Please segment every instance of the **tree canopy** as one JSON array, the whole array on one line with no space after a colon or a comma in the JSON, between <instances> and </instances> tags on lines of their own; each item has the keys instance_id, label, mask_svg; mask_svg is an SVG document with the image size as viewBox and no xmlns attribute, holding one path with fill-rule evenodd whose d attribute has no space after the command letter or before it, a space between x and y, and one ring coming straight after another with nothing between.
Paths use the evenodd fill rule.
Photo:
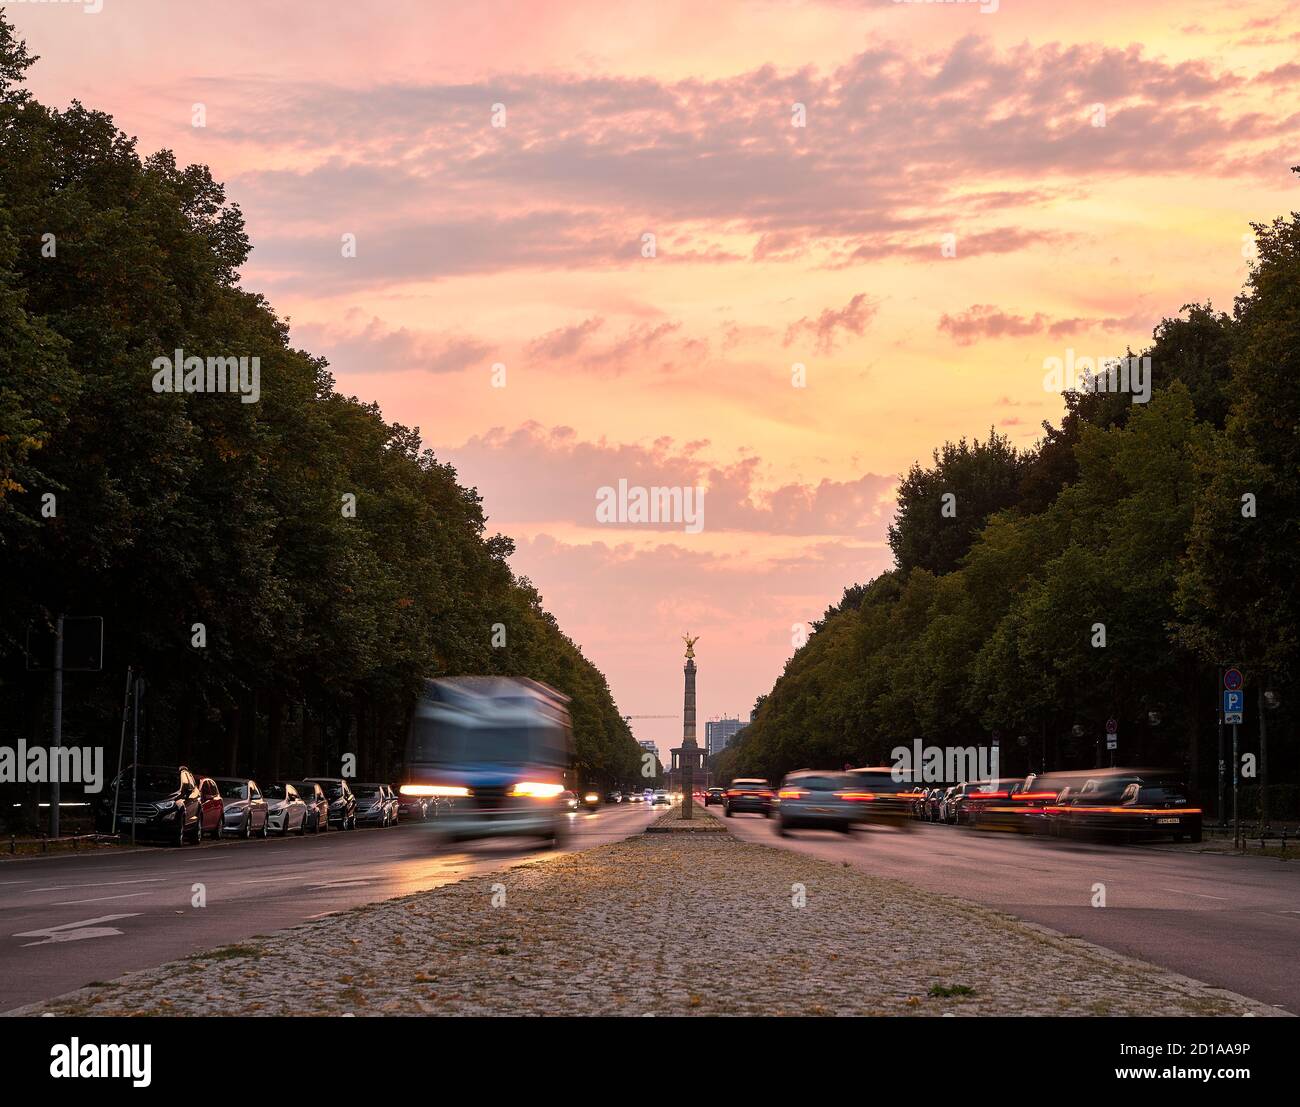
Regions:
<instances>
[{"instance_id":1,"label":"tree canopy","mask_svg":"<svg viewBox=\"0 0 1300 1107\"><path fill-rule=\"evenodd\" d=\"M239 208L204 166L180 167L168 150L144 158L108 116L75 102L64 112L41 106L21 86L32 59L0 14L0 549L6 585L0 595L0 703L14 733L48 741L48 676L25 672L26 635L64 613L104 616L106 673L69 675L64 740L116 746L126 665L148 679L145 751L150 758L181 758L209 771L333 771L342 751L357 752L359 773L382 777L396 771L414 691L421 677L473 673L532 676L571 695L579 774L590 783L639 780L640 752L600 673L561 630L531 583L511 574L509 538L488 533L480 496L422 444L419 430L386 421L376 405L339 394L324 360L290 344L288 325L260 295L240 287L238 273L251 248ZM177 349L209 356L260 358L261 399L250 404L231 394L154 392L152 361Z\"/></svg>"}]
</instances>

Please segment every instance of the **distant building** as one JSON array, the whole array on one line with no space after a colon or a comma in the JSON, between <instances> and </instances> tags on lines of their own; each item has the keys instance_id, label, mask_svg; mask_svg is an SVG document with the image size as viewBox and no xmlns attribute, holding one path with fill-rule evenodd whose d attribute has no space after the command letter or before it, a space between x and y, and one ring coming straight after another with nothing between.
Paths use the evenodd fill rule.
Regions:
<instances>
[{"instance_id":1,"label":"distant building","mask_svg":"<svg viewBox=\"0 0 1300 1107\"><path fill-rule=\"evenodd\" d=\"M707 752L710 757L714 756L728 746L737 734L746 724L737 717L726 717L706 722L706 744Z\"/></svg>"}]
</instances>

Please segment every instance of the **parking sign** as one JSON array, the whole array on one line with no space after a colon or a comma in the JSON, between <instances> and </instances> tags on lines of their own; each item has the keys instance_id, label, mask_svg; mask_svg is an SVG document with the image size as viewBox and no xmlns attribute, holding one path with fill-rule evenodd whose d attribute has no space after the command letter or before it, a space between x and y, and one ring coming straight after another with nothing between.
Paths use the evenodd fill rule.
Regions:
<instances>
[{"instance_id":1,"label":"parking sign","mask_svg":"<svg viewBox=\"0 0 1300 1107\"><path fill-rule=\"evenodd\" d=\"M1244 720L1244 692L1237 690L1225 690L1223 694L1223 720L1226 725L1242 724Z\"/></svg>"}]
</instances>

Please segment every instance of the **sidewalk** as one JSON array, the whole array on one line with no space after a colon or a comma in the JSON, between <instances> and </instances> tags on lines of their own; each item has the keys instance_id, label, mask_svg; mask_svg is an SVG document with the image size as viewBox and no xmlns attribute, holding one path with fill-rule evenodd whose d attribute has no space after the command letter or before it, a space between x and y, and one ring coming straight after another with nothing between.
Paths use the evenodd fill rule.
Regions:
<instances>
[{"instance_id":1,"label":"sidewalk","mask_svg":"<svg viewBox=\"0 0 1300 1107\"><path fill-rule=\"evenodd\" d=\"M967 903L808 857L736 840L729 833L690 832L648 834L331 916L275 935L140 972L23 1010L22 1014L302 1014L833 1015L845 1014L984 1015L1273 1015L1272 1008Z\"/></svg>"}]
</instances>

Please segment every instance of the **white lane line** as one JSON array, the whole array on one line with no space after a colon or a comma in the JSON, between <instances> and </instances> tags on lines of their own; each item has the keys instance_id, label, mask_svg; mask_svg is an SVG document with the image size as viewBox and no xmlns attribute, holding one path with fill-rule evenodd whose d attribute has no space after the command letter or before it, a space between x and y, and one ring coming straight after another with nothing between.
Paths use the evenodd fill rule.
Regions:
<instances>
[{"instance_id":1,"label":"white lane line","mask_svg":"<svg viewBox=\"0 0 1300 1107\"><path fill-rule=\"evenodd\" d=\"M128 898L135 898L150 894L149 892L139 892L119 895L96 897L70 901L62 901L54 903L53 906L72 905L99 902Z\"/></svg>"},{"instance_id":2,"label":"white lane line","mask_svg":"<svg viewBox=\"0 0 1300 1107\"><path fill-rule=\"evenodd\" d=\"M53 943L96 938L115 935L119 935L123 932L115 927L99 926L95 925L132 917L136 917L138 913L117 914L14 934L13 937L40 937L41 941L25 943L23 948Z\"/></svg>"},{"instance_id":3,"label":"white lane line","mask_svg":"<svg viewBox=\"0 0 1300 1107\"><path fill-rule=\"evenodd\" d=\"M365 879L346 880L323 883L310 884L307 887L315 889L328 888L353 887L373 883L373 878L363 878Z\"/></svg>"},{"instance_id":4,"label":"white lane line","mask_svg":"<svg viewBox=\"0 0 1300 1107\"><path fill-rule=\"evenodd\" d=\"M1177 893L1183 895L1188 895L1215 900L1226 901L1228 897L1222 897L1192 892L1181 889L1177 889L1165 887L1160 889Z\"/></svg>"},{"instance_id":5,"label":"white lane line","mask_svg":"<svg viewBox=\"0 0 1300 1107\"><path fill-rule=\"evenodd\" d=\"M7 886L28 883L31 881L3 881L5 882L0 882L0 886Z\"/></svg>"},{"instance_id":6,"label":"white lane line","mask_svg":"<svg viewBox=\"0 0 1300 1107\"><path fill-rule=\"evenodd\" d=\"M82 889L100 887L138 884L143 883L162 882L165 878L148 878L79 884L69 884L58 886L51 886L25 890L32 893Z\"/></svg>"},{"instance_id":7,"label":"white lane line","mask_svg":"<svg viewBox=\"0 0 1300 1107\"><path fill-rule=\"evenodd\" d=\"M337 911L327 911L303 917L307 920L313 920L333 915L337 913Z\"/></svg>"}]
</instances>

